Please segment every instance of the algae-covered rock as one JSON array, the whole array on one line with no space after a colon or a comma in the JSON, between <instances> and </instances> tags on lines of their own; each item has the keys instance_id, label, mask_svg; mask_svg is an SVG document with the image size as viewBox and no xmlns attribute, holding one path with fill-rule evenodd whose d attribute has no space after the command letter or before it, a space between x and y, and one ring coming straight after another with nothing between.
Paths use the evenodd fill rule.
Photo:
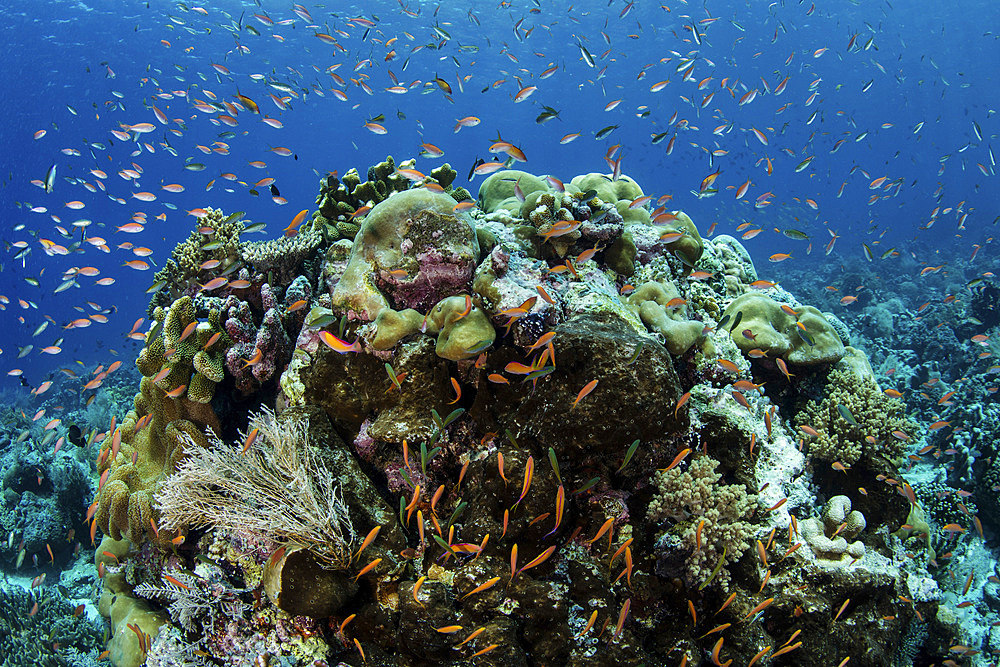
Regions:
<instances>
[{"instance_id":1,"label":"algae-covered rock","mask_svg":"<svg viewBox=\"0 0 1000 667\"><path fill-rule=\"evenodd\" d=\"M789 307L761 294L747 293L736 298L724 312L723 317L729 316L728 324L733 340L744 354L756 348L766 352L771 358L780 357L790 363L802 365L830 364L844 357L845 348L836 331L815 307L807 306Z\"/></svg>"},{"instance_id":2,"label":"algae-covered rock","mask_svg":"<svg viewBox=\"0 0 1000 667\"><path fill-rule=\"evenodd\" d=\"M479 247L475 227L464 213L454 213L454 201L449 195L424 189L414 189L396 194L374 207L365 219L354 241L347 266L332 292L333 308L352 312L362 319L372 321L385 308L426 310L442 299L467 289L479 258Z\"/></svg>"},{"instance_id":3,"label":"algae-covered rock","mask_svg":"<svg viewBox=\"0 0 1000 667\"><path fill-rule=\"evenodd\" d=\"M532 393L530 385L480 385L472 416L498 428L486 427L501 432L506 428L548 443L559 443L566 452L588 450L620 455L635 438L645 439L661 438L674 427L674 407L682 392L670 355L663 346L640 334L615 313L603 312L578 316L558 325L553 340L556 368L540 382ZM599 382L591 393L573 409L572 404L582 388L595 378ZM502 366L508 361L497 351L491 356ZM634 362L629 362L641 344L642 348Z\"/></svg>"}]
</instances>

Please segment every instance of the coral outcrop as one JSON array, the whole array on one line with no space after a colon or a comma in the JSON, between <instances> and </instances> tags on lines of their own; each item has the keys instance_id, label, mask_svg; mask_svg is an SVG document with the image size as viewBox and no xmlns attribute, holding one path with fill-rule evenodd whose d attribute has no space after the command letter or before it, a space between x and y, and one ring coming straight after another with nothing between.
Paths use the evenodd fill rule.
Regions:
<instances>
[{"instance_id":1,"label":"coral outcrop","mask_svg":"<svg viewBox=\"0 0 1000 667\"><path fill-rule=\"evenodd\" d=\"M761 647L777 647L766 660L885 665L904 645L901 628L937 616L942 594L915 563L933 567L938 543L908 559L901 557L959 505L917 499L894 465L919 434L901 402L882 394L865 354L844 344L852 330L758 275L746 249L734 237L703 238L690 217L647 195L631 177L590 173L566 180L504 168L485 179L474 207L446 165L423 176L413 163L388 160L368 171L324 178L316 215L292 239L234 246L238 262L224 285L201 293L188 287L159 304L138 366L144 375L133 412L102 442L96 525L125 542L104 562L105 611L120 619L160 613L135 631L115 619L114 660L126 664L145 649L157 665L190 648L213 660L425 664L471 660L494 665L677 664L715 654L718 664L761 662ZM954 625L943 622L932 633L946 652ZM918 522L920 503L935 516Z\"/></svg>"}]
</instances>

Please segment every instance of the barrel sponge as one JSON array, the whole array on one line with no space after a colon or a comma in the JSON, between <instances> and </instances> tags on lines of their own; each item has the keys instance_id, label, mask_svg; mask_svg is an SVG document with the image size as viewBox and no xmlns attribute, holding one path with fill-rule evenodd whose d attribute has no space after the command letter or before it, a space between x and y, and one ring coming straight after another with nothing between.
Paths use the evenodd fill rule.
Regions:
<instances>
[{"instance_id":1,"label":"barrel sponge","mask_svg":"<svg viewBox=\"0 0 1000 667\"><path fill-rule=\"evenodd\" d=\"M479 258L479 248L475 227L466 214L453 211L456 202L448 195L420 187L395 194L373 208L365 219L353 243L347 266L332 292L332 307L352 312L366 321L374 320L383 308L426 310L444 298L467 290Z\"/></svg>"},{"instance_id":2,"label":"barrel sponge","mask_svg":"<svg viewBox=\"0 0 1000 667\"><path fill-rule=\"evenodd\" d=\"M140 393L135 402L137 410L130 411L121 424L121 446L116 458L110 460L113 437L104 439L101 450L107 452L99 468L100 473L108 472L104 485L97 495L95 519L102 531L117 540L126 539L138 545L154 533L150 521L157 518L152 506L152 498L160 481L173 472L183 455L184 434L198 441L206 440L201 429L207 425L219 430L219 423L210 406L183 399L170 399L146 377L140 382ZM136 423L148 414L152 415L145 427L137 430ZM164 536L160 541L168 541L170 537Z\"/></svg>"},{"instance_id":3,"label":"barrel sponge","mask_svg":"<svg viewBox=\"0 0 1000 667\"><path fill-rule=\"evenodd\" d=\"M732 328L731 337L744 354L756 348L766 352L771 358L780 357L791 364L812 365L835 363L845 355L845 348L836 331L816 308L809 306L799 306L793 309L795 316L781 308L781 304L762 294L746 293L734 299L723 314L723 318L730 316L725 328ZM741 318L736 322L738 314Z\"/></svg>"},{"instance_id":4,"label":"barrel sponge","mask_svg":"<svg viewBox=\"0 0 1000 667\"><path fill-rule=\"evenodd\" d=\"M664 336L664 345L672 355L683 355L700 338L704 325L699 321L687 319L687 304L674 305L669 302L680 297L673 282L663 283L651 281L643 284L628 297L629 306L649 329Z\"/></svg>"},{"instance_id":5,"label":"barrel sponge","mask_svg":"<svg viewBox=\"0 0 1000 667\"><path fill-rule=\"evenodd\" d=\"M513 215L517 215L521 209L522 203L515 193L515 186L519 184L525 198L536 192L547 192L549 189L544 180L532 174L518 170L500 170L490 175L480 186L478 195L480 208L487 213L492 213L501 209L506 210Z\"/></svg>"},{"instance_id":6,"label":"barrel sponge","mask_svg":"<svg viewBox=\"0 0 1000 667\"><path fill-rule=\"evenodd\" d=\"M427 330L431 333L437 333L436 354L440 357L454 361L473 358L479 354L484 345L488 347L495 341L496 333L484 311L472 303L470 312L462 316L467 307L465 296L453 296L439 302L427 316Z\"/></svg>"}]
</instances>

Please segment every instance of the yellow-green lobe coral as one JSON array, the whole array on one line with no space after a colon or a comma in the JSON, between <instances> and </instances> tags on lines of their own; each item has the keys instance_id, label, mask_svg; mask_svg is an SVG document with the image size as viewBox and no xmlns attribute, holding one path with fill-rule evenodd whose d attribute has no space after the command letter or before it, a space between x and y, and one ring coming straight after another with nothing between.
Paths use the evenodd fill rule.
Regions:
<instances>
[{"instance_id":1,"label":"yellow-green lobe coral","mask_svg":"<svg viewBox=\"0 0 1000 667\"><path fill-rule=\"evenodd\" d=\"M836 331L819 310L810 306L785 307L794 311L794 315L783 308L781 304L766 296L760 294L746 293L734 299L724 312L723 317L730 316L726 328L731 328L732 339L745 355L755 348L766 352L770 358L780 357L790 363L804 365L828 364L839 360L845 355L845 347Z\"/></svg>"},{"instance_id":2,"label":"yellow-green lobe coral","mask_svg":"<svg viewBox=\"0 0 1000 667\"><path fill-rule=\"evenodd\" d=\"M98 605L99 612L111 622L111 633L107 641L108 657L115 667L138 667L146 663L146 652L141 647L138 635L130 626L134 626L151 638L155 638L161 626L168 621L167 613L155 609L146 601L136 597L131 586L126 579L126 573L122 572L107 572L103 578L103 588ZM120 541L105 535L95 553L94 566L115 566L129 554L129 541Z\"/></svg>"},{"instance_id":3,"label":"yellow-green lobe coral","mask_svg":"<svg viewBox=\"0 0 1000 667\"><path fill-rule=\"evenodd\" d=\"M184 435L204 442L203 427L210 426L216 430L221 427L210 406L183 398L170 398L147 377L140 381L140 393L136 396L134 409L128 413L116 433L104 440L101 447L103 459L98 469L102 475L107 471L105 481L97 495L95 520L102 531L117 540L127 539L136 544L140 544L155 533L151 523L158 519L152 500L159 483L174 470L183 456ZM112 450L120 438L120 449L114 458ZM158 540L167 544L172 536L160 535Z\"/></svg>"},{"instance_id":4,"label":"yellow-green lobe coral","mask_svg":"<svg viewBox=\"0 0 1000 667\"><path fill-rule=\"evenodd\" d=\"M482 184L479 189L479 206L485 213L492 213L501 209L506 210L515 216L522 210L522 203L515 193L515 186L518 186L526 199L536 192L547 192L549 189L544 180L532 174L518 170L500 170L490 175Z\"/></svg>"},{"instance_id":5,"label":"yellow-green lobe coral","mask_svg":"<svg viewBox=\"0 0 1000 667\"><path fill-rule=\"evenodd\" d=\"M596 191L596 196L606 203L616 204L620 199L630 202L643 195L641 187L630 177L622 175L616 180L612 180L609 176L598 173L589 173L576 176L571 181L569 185L577 188L579 192Z\"/></svg>"},{"instance_id":6,"label":"yellow-green lobe coral","mask_svg":"<svg viewBox=\"0 0 1000 667\"><path fill-rule=\"evenodd\" d=\"M425 317L418 311L411 309L396 311L389 308L384 308L375 319L376 333L372 341L372 347L377 350L385 350L392 349L403 337L420 332Z\"/></svg>"},{"instance_id":7,"label":"yellow-green lobe coral","mask_svg":"<svg viewBox=\"0 0 1000 667\"><path fill-rule=\"evenodd\" d=\"M704 242L691 218L686 213L675 211L669 215L673 218L665 224L657 226L666 245L668 251L672 253L682 261L688 269L693 268L694 264L700 260L704 251Z\"/></svg>"},{"instance_id":8,"label":"yellow-green lobe coral","mask_svg":"<svg viewBox=\"0 0 1000 667\"><path fill-rule=\"evenodd\" d=\"M628 303L632 309L649 329L663 336L665 346L672 355L683 355L701 337L704 326L701 322L687 319L687 306L672 282L664 283L650 281L641 285L628 297Z\"/></svg>"},{"instance_id":9,"label":"yellow-green lobe coral","mask_svg":"<svg viewBox=\"0 0 1000 667\"><path fill-rule=\"evenodd\" d=\"M435 351L438 356L454 361L476 357L484 348L491 346L496 337L496 333L486 314L466 297L460 296L453 296L439 302L427 316L428 331L438 334Z\"/></svg>"}]
</instances>

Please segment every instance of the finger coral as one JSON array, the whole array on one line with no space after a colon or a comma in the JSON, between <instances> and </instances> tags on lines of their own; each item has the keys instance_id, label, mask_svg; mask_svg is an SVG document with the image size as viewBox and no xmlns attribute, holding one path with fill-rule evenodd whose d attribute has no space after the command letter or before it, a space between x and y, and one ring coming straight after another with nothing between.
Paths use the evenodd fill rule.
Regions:
<instances>
[{"instance_id":1,"label":"finger coral","mask_svg":"<svg viewBox=\"0 0 1000 667\"><path fill-rule=\"evenodd\" d=\"M663 570L663 574L682 577L690 587L696 588L707 582L716 568L721 564L713 582L728 591L730 575L727 565L736 562L747 548L755 527L745 519L750 518L756 505L756 495L747 493L744 486L719 484L723 476L714 470L719 462L705 454L693 460L687 470L681 471L679 467L656 473L654 477L657 493L650 502L647 512L647 520L657 523L664 529L657 541L658 570Z\"/></svg>"}]
</instances>

